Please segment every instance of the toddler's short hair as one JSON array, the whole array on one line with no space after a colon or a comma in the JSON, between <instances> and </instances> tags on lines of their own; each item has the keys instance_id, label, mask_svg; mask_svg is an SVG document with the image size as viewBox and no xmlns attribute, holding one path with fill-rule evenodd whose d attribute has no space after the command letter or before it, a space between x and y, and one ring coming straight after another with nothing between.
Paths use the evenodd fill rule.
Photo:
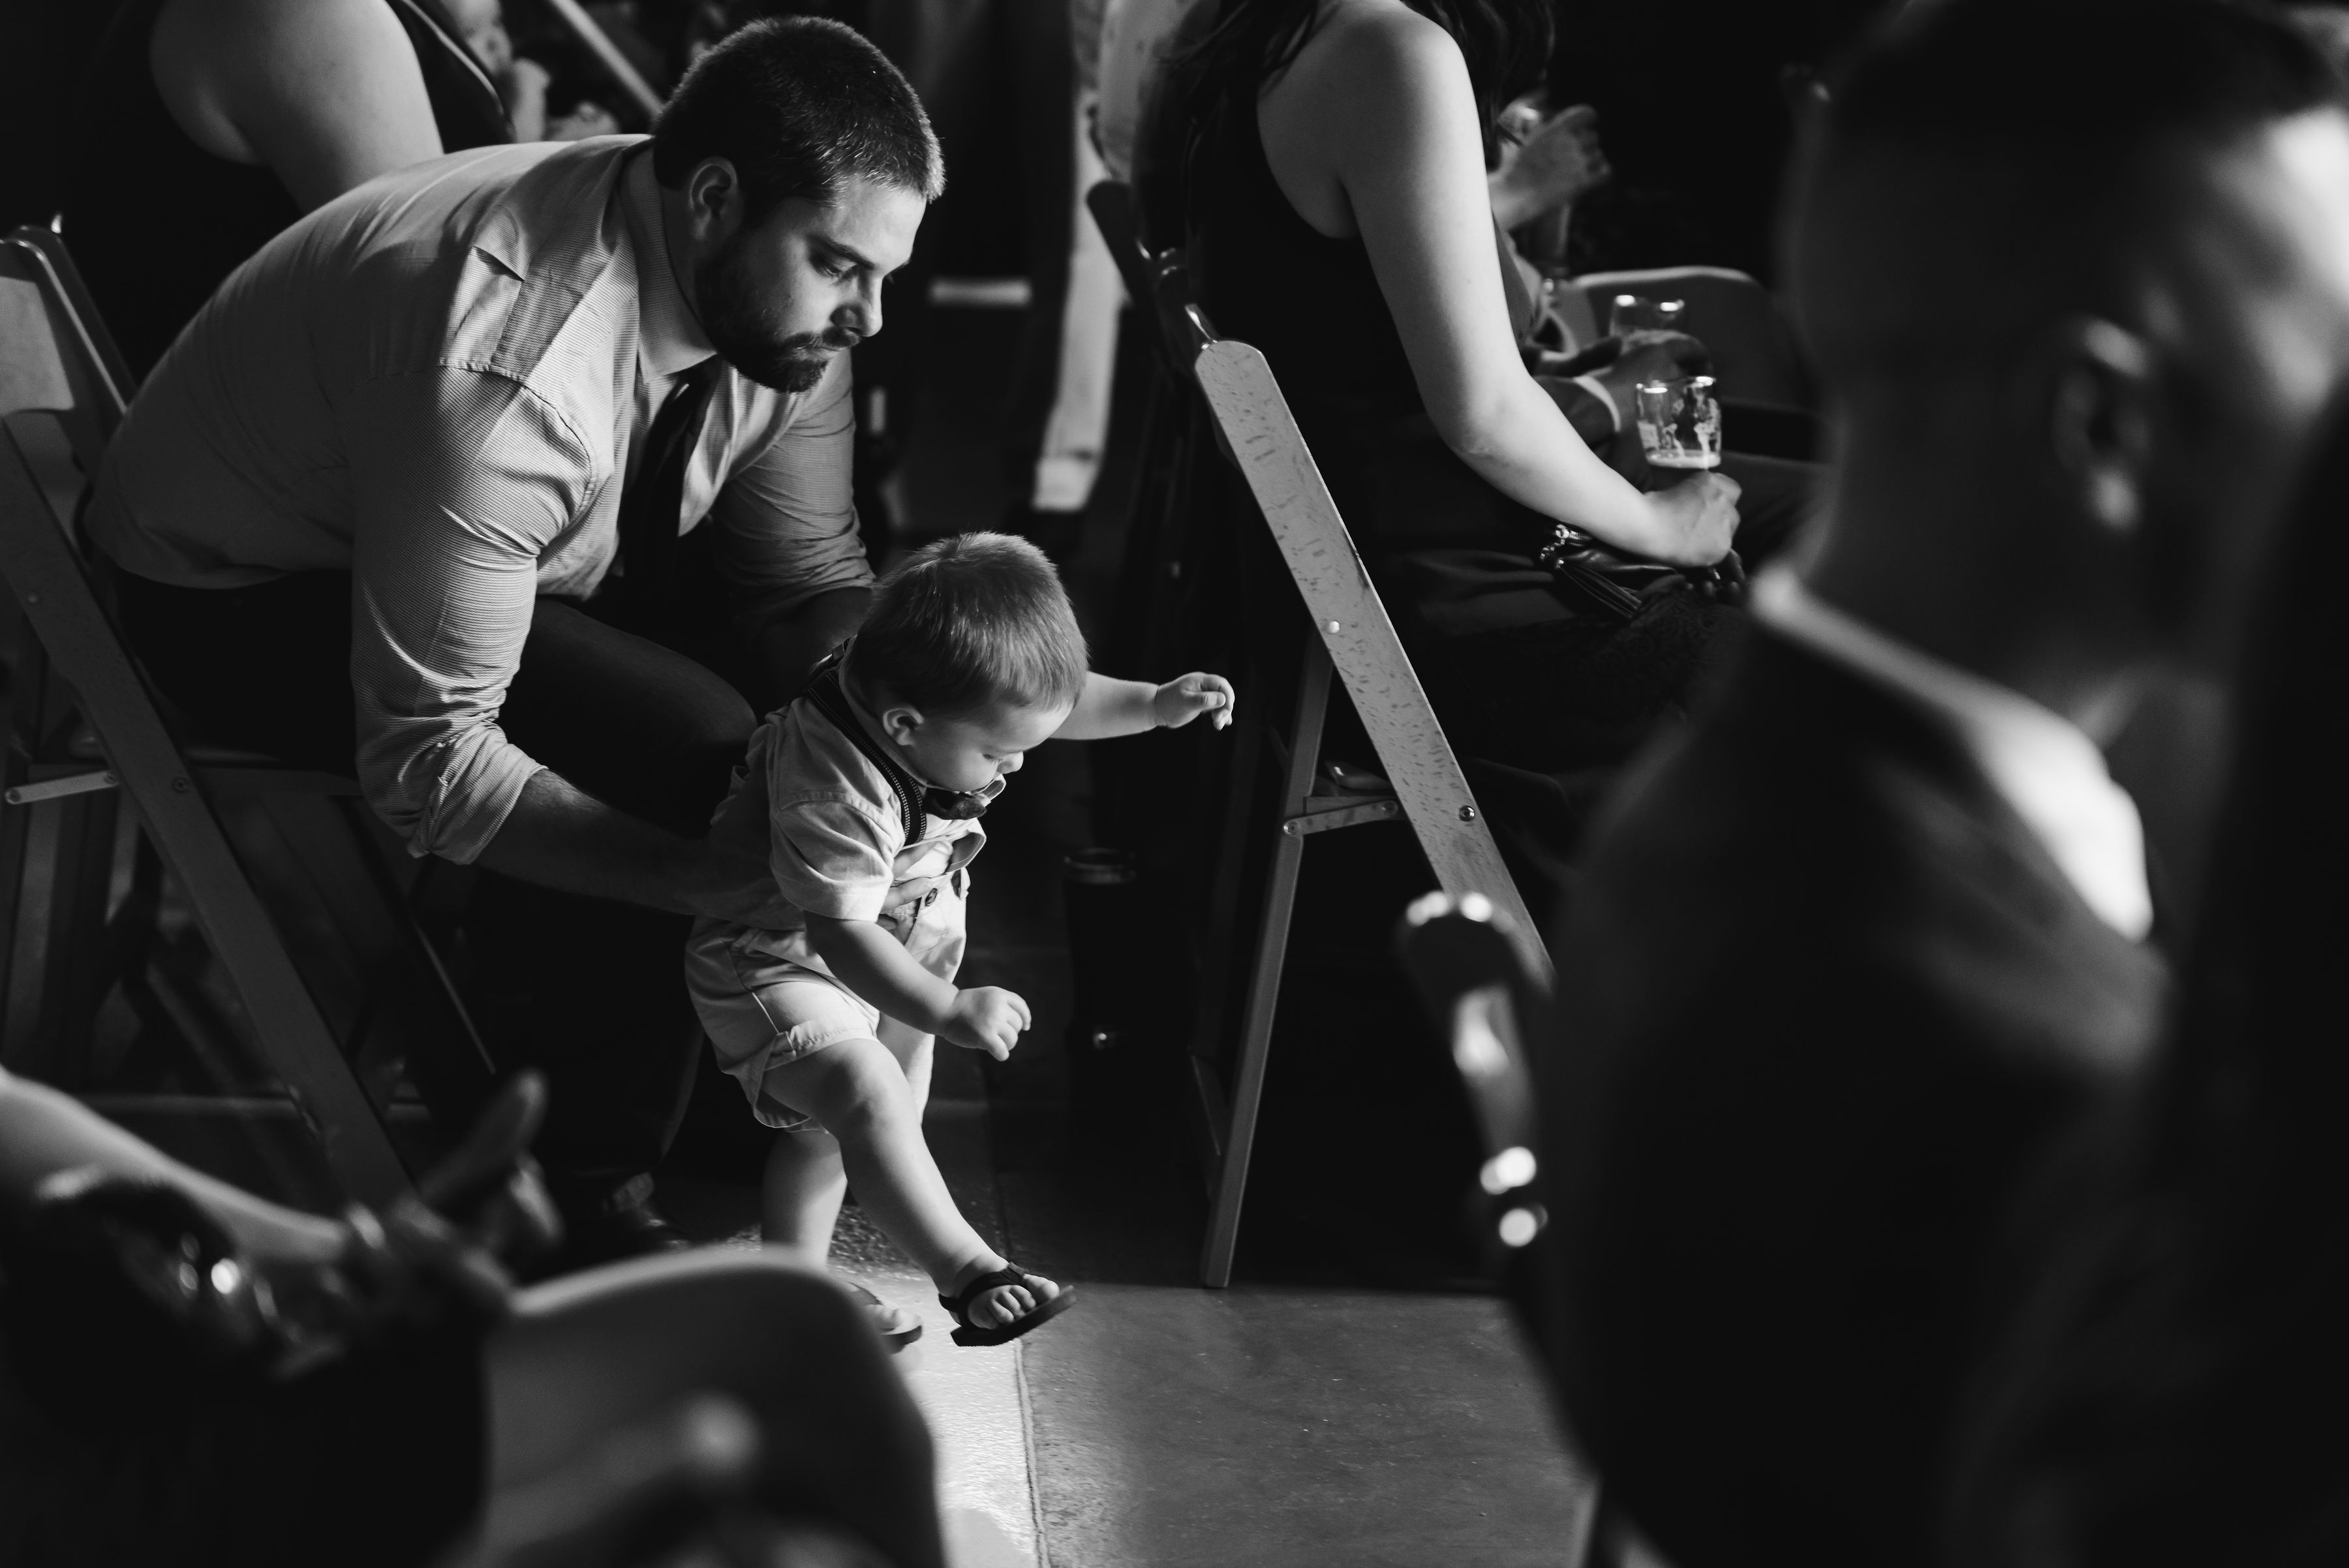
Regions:
<instances>
[{"instance_id":1,"label":"toddler's short hair","mask_svg":"<svg viewBox=\"0 0 2349 1568\"><path fill-rule=\"evenodd\" d=\"M860 686L876 682L928 714L956 718L999 701L1036 708L1072 703L1082 690L1090 666L1084 639L1056 570L1040 550L1025 539L996 533L971 533L939 540L914 553L879 580L866 620L855 637L849 674Z\"/></svg>"}]
</instances>

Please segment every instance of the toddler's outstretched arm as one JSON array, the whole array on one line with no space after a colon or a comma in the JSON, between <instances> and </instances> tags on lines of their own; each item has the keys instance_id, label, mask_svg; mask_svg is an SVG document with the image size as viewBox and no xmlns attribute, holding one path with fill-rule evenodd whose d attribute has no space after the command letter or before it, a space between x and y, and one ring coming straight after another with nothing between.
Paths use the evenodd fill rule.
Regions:
<instances>
[{"instance_id":1,"label":"toddler's outstretched arm","mask_svg":"<svg viewBox=\"0 0 2349 1568\"><path fill-rule=\"evenodd\" d=\"M1006 1059L1032 1021L1028 1004L1017 993L997 987L959 988L924 969L900 942L873 920L839 919L810 913L806 917L810 943L840 981L884 1014L965 1048L983 1051L998 1061Z\"/></svg>"},{"instance_id":2,"label":"toddler's outstretched arm","mask_svg":"<svg viewBox=\"0 0 2349 1568\"><path fill-rule=\"evenodd\" d=\"M1069 717L1051 738L1065 740L1095 740L1141 732L1158 727L1181 727L1203 713L1212 714L1216 729L1230 725L1236 703L1236 691L1223 676L1195 671L1160 686L1091 674Z\"/></svg>"}]
</instances>

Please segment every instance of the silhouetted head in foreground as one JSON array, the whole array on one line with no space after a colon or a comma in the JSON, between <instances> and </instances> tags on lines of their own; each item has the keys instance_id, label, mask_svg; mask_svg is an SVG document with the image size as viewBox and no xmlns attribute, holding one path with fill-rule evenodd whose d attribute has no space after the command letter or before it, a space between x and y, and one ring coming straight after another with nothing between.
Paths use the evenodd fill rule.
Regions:
<instances>
[{"instance_id":1,"label":"silhouetted head in foreground","mask_svg":"<svg viewBox=\"0 0 2349 1568\"><path fill-rule=\"evenodd\" d=\"M2349 359L2349 129L2332 69L2300 34L2258 12L2213 0L1922 0L1894 19L1848 71L1806 151L1785 235L1786 273L1803 331L1834 402L1841 446L1832 519L1808 577L1816 590L1930 651L2007 683L2108 737L2146 677L2168 664L2222 669L2274 514Z\"/></svg>"}]
</instances>

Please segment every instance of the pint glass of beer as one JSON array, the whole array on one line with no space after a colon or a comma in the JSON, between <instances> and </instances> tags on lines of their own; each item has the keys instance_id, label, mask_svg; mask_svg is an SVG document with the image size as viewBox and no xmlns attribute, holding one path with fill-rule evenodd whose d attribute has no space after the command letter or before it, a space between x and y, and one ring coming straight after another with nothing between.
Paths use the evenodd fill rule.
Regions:
<instances>
[{"instance_id":1,"label":"pint glass of beer","mask_svg":"<svg viewBox=\"0 0 2349 1568\"><path fill-rule=\"evenodd\" d=\"M1642 444L1650 467L1665 470L1707 470L1720 466L1722 416L1712 377L1698 376L1640 383L1636 389L1636 420Z\"/></svg>"}]
</instances>

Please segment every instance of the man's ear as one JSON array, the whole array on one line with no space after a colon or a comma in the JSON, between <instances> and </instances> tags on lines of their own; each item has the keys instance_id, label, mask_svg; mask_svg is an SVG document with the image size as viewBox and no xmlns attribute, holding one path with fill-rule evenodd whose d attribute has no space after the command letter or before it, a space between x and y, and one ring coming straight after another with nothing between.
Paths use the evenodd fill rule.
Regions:
<instances>
[{"instance_id":1,"label":"man's ear","mask_svg":"<svg viewBox=\"0 0 2349 1568\"><path fill-rule=\"evenodd\" d=\"M2116 535L2133 532L2140 523L2153 442L2154 355L2139 337L2108 321L2093 317L2073 317L2060 324L2046 341L2044 374L2045 430L2059 484L2080 512Z\"/></svg>"},{"instance_id":2,"label":"man's ear","mask_svg":"<svg viewBox=\"0 0 2349 1568\"><path fill-rule=\"evenodd\" d=\"M745 209L741 181L731 161L719 155L703 159L688 175L683 190L694 239L704 248L710 248L730 239L740 224Z\"/></svg>"}]
</instances>

